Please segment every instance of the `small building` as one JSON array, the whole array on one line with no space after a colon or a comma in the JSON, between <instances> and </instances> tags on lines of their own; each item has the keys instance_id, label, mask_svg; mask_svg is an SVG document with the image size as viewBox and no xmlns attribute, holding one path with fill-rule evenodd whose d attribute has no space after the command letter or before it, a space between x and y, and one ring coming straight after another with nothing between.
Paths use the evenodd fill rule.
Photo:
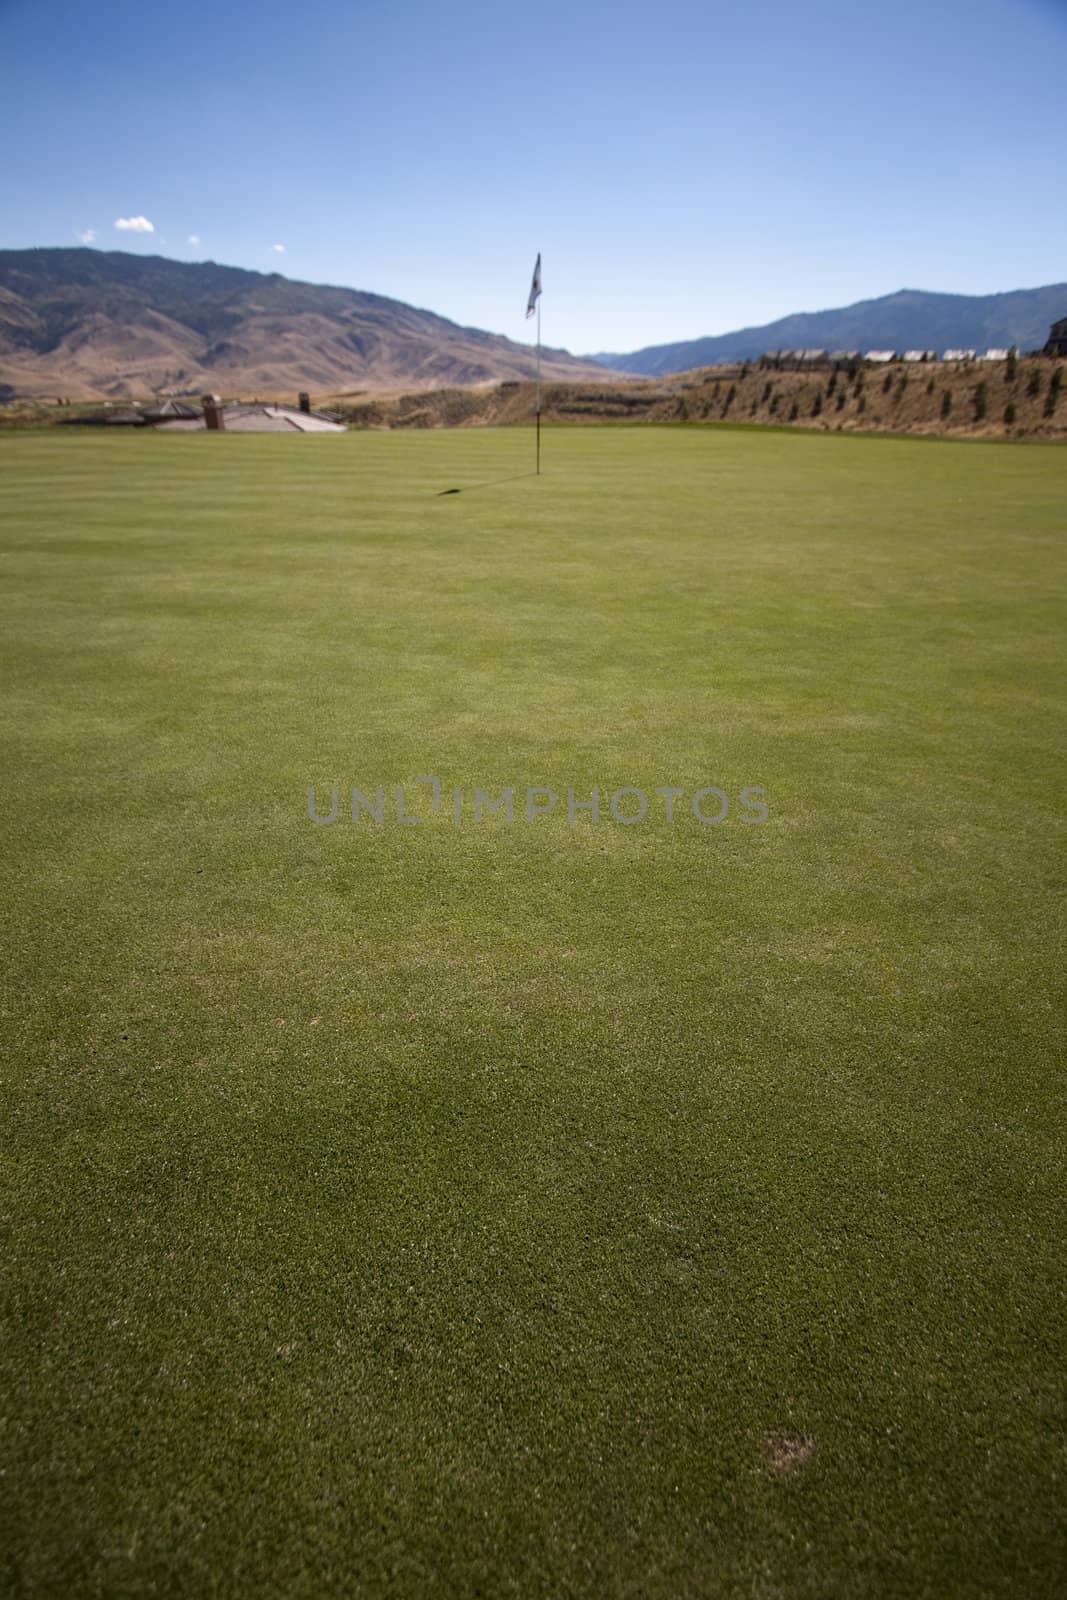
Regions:
<instances>
[{"instance_id":1,"label":"small building","mask_svg":"<svg viewBox=\"0 0 1067 1600\"><path fill-rule=\"evenodd\" d=\"M947 361L974 361L977 357L977 352L973 349L948 349L943 352L942 360Z\"/></svg>"},{"instance_id":2,"label":"small building","mask_svg":"<svg viewBox=\"0 0 1067 1600\"><path fill-rule=\"evenodd\" d=\"M232 405L223 408L220 414L222 428L228 432L287 432L308 433L317 432L342 433L346 431L345 425L323 414L293 406L254 403Z\"/></svg>"},{"instance_id":3,"label":"small building","mask_svg":"<svg viewBox=\"0 0 1067 1600\"><path fill-rule=\"evenodd\" d=\"M880 364L892 362L896 359L896 352L891 350L870 350L865 353L865 358L868 362Z\"/></svg>"},{"instance_id":4,"label":"small building","mask_svg":"<svg viewBox=\"0 0 1067 1600\"><path fill-rule=\"evenodd\" d=\"M222 406L214 396L204 395L202 409L182 407L179 411L152 421L160 431L210 431L270 433L342 433L346 431L345 423L334 414L312 410L306 396L301 396L301 403L296 406L255 401Z\"/></svg>"},{"instance_id":5,"label":"small building","mask_svg":"<svg viewBox=\"0 0 1067 1600\"><path fill-rule=\"evenodd\" d=\"M830 357L827 349L783 349L764 353L759 359L759 365L764 368L770 366L777 370L795 370L829 363Z\"/></svg>"},{"instance_id":6,"label":"small building","mask_svg":"<svg viewBox=\"0 0 1067 1600\"><path fill-rule=\"evenodd\" d=\"M925 350L909 350L904 352L903 356L903 360L908 363L923 363L937 360L937 352Z\"/></svg>"},{"instance_id":7,"label":"small building","mask_svg":"<svg viewBox=\"0 0 1067 1600\"><path fill-rule=\"evenodd\" d=\"M1049 339L1043 351L1045 355L1055 357L1067 357L1067 318L1063 318L1051 325Z\"/></svg>"},{"instance_id":8,"label":"small building","mask_svg":"<svg viewBox=\"0 0 1067 1600\"><path fill-rule=\"evenodd\" d=\"M1007 348L990 348L979 358L984 361L1006 361L1010 352Z\"/></svg>"}]
</instances>

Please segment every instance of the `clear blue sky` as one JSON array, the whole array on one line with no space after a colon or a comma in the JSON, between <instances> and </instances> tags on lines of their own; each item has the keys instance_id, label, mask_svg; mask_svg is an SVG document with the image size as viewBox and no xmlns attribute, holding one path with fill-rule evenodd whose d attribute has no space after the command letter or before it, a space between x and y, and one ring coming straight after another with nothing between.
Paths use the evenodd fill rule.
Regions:
<instances>
[{"instance_id":1,"label":"clear blue sky","mask_svg":"<svg viewBox=\"0 0 1067 1600\"><path fill-rule=\"evenodd\" d=\"M673 0L520 4L263 0L99 0L0 0L0 101L5 107L0 246L69 245L89 236L94 245L234 264L386 293L466 323L528 339L523 313L535 251L544 252L544 339L579 352L620 350L708 334L912 287L979 293L1067 280L1067 93L1067 0ZM153 233L114 227L143 217Z\"/></svg>"}]
</instances>

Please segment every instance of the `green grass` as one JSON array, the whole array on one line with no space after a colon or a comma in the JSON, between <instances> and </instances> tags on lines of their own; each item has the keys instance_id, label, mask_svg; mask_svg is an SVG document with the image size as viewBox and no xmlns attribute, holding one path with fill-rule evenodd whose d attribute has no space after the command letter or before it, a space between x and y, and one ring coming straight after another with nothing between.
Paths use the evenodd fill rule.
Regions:
<instances>
[{"instance_id":1,"label":"green grass","mask_svg":"<svg viewBox=\"0 0 1067 1600\"><path fill-rule=\"evenodd\" d=\"M543 479L525 477L532 440L519 431L295 439L25 436L1 439L5 935L0 1393L0 1588L14 1596L712 1598L1042 1596L1060 1593L1061 1196L1067 451L706 430L550 431ZM453 786L647 787L766 787L767 824L702 826L682 803L673 822L523 821L311 824L306 789L406 784L430 774ZM811 1437L809 1458L782 1472L765 1441L777 1432Z\"/></svg>"}]
</instances>

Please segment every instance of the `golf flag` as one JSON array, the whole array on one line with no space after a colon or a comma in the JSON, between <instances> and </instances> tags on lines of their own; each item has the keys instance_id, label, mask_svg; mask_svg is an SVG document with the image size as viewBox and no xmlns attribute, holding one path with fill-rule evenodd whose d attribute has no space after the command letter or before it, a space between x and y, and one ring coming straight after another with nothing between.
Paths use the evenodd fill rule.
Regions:
<instances>
[{"instance_id":1,"label":"golf flag","mask_svg":"<svg viewBox=\"0 0 1067 1600\"><path fill-rule=\"evenodd\" d=\"M537 301L542 292L541 281L541 255L538 253L534 270L526 312L526 318L531 317L535 313Z\"/></svg>"}]
</instances>

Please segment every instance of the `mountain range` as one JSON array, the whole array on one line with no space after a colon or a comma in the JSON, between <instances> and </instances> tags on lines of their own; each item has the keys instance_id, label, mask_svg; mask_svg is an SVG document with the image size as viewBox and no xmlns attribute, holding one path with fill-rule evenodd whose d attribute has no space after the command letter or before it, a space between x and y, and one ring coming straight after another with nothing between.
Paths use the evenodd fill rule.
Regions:
<instances>
[{"instance_id":1,"label":"mountain range","mask_svg":"<svg viewBox=\"0 0 1067 1600\"><path fill-rule=\"evenodd\" d=\"M163 391L277 395L305 389L332 396L424 391L532 378L536 366L533 349L380 295L346 288L316 285L233 267L85 248L0 251L0 397L133 398ZM581 382L615 373L656 377L704 366L749 360L774 349L852 349L1041 348L1051 322L1067 315L1067 283L985 296L967 296L908 290L834 310L797 314L769 324L708 338L580 358L554 348L541 352L545 380Z\"/></svg>"},{"instance_id":2,"label":"mountain range","mask_svg":"<svg viewBox=\"0 0 1067 1600\"><path fill-rule=\"evenodd\" d=\"M233 394L296 392L302 388L328 394L428 389L533 377L535 351L503 337L467 327L384 296L340 287L320 286L212 263L183 263L161 257L79 248L0 251L0 397L61 395L77 398L138 397L165 390ZM581 379L604 371L563 351L542 351L542 372L547 379Z\"/></svg>"},{"instance_id":3,"label":"mountain range","mask_svg":"<svg viewBox=\"0 0 1067 1600\"><path fill-rule=\"evenodd\" d=\"M588 359L620 371L654 376L711 365L755 359L767 351L794 349L886 350L972 348L979 350L1016 345L1020 352L1039 349L1046 343L1050 323L1067 315L1067 283L982 296L967 296L908 289L839 309L794 314L774 322L721 335L640 349L626 354L600 353Z\"/></svg>"}]
</instances>

